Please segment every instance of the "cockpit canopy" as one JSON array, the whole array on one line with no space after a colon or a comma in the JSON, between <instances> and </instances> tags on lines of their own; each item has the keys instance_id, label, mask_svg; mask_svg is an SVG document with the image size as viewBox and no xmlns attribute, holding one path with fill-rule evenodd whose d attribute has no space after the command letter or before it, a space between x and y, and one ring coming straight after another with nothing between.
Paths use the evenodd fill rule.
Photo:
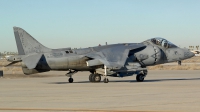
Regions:
<instances>
[{"instance_id":1,"label":"cockpit canopy","mask_svg":"<svg viewBox=\"0 0 200 112\"><path fill-rule=\"evenodd\" d=\"M153 38L149 40L154 44L159 45L157 46L161 46L165 48L176 48L177 46L163 38L157 37L158 38Z\"/></svg>"}]
</instances>

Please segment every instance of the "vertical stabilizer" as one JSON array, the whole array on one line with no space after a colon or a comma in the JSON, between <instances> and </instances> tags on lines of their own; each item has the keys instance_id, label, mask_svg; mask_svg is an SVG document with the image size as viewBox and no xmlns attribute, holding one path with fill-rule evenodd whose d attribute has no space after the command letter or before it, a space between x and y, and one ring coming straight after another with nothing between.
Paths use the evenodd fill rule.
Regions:
<instances>
[{"instance_id":1,"label":"vertical stabilizer","mask_svg":"<svg viewBox=\"0 0 200 112\"><path fill-rule=\"evenodd\" d=\"M49 52L52 50L46 47L41 44L36 40L29 34L24 30L21 28L17 27L13 27L14 31L14 33L15 37L18 50L19 55L25 55L35 53L40 53Z\"/></svg>"}]
</instances>

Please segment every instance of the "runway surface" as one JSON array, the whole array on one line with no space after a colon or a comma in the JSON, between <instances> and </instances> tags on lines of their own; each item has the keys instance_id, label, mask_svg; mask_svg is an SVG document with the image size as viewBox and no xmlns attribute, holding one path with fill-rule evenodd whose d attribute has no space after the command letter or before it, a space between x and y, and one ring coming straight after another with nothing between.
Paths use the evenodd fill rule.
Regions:
<instances>
[{"instance_id":1,"label":"runway surface","mask_svg":"<svg viewBox=\"0 0 200 112\"><path fill-rule=\"evenodd\" d=\"M172 62L174 63L169 63L161 64L159 65L168 66L175 66L179 64L177 63ZM183 63L180 65L200 65L200 63Z\"/></svg>"},{"instance_id":2,"label":"runway surface","mask_svg":"<svg viewBox=\"0 0 200 112\"><path fill-rule=\"evenodd\" d=\"M38 111L43 112L49 111L53 112L58 111L96 111L101 112L114 110L117 111L158 111L189 111L187 112L196 111L200 111L200 71L167 71L161 70L163 71L150 71L144 82L135 82L135 76L125 77L123 78L109 77L110 83L90 83L88 80L89 72L80 72L74 75L74 83L68 83L68 77L64 76L65 72L49 72L41 74L45 77L29 77L25 78L21 77L16 78L0 78L0 111L5 112ZM51 77L54 73L56 77Z\"/></svg>"}]
</instances>

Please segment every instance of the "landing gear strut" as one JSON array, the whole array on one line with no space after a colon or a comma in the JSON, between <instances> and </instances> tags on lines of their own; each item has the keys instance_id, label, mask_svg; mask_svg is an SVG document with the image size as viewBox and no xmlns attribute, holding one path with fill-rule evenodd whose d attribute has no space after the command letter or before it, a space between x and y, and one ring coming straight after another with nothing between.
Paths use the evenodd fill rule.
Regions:
<instances>
[{"instance_id":1,"label":"landing gear strut","mask_svg":"<svg viewBox=\"0 0 200 112\"><path fill-rule=\"evenodd\" d=\"M105 76L104 81L104 83L108 83L109 81L107 77L107 68L108 67L104 66L105 71L105 75L103 76Z\"/></svg>"},{"instance_id":2,"label":"landing gear strut","mask_svg":"<svg viewBox=\"0 0 200 112\"><path fill-rule=\"evenodd\" d=\"M71 78L68 79L69 83L73 83L73 80L72 75L78 72L79 71L73 70L70 69L68 73L65 75Z\"/></svg>"},{"instance_id":3,"label":"landing gear strut","mask_svg":"<svg viewBox=\"0 0 200 112\"><path fill-rule=\"evenodd\" d=\"M108 83L109 82L108 78L104 78L104 83Z\"/></svg>"},{"instance_id":4,"label":"landing gear strut","mask_svg":"<svg viewBox=\"0 0 200 112\"><path fill-rule=\"evenodd\" d=\"M89 81L92 82L100 82L101 80L101 75L94 72L91 72L90 76L89 74ZM105 65L104 68L105 71L104 74L105 72L104 77L105 77L103 81L105 82L103 83L108 83L109 81L107 77L107 68Z\"/></svg>"},{"instance_id":5,"label":"landing gear strut","mask_svg":"<svg viewBox=\"0 0 200 112\"><path fill-rule=\"evenodd\" d=\"M137 82L143 82L145 77L146 77L147 73L147 70L143 70L145 71L141 71L136 77Z\"/></svg>"}]
</instances>

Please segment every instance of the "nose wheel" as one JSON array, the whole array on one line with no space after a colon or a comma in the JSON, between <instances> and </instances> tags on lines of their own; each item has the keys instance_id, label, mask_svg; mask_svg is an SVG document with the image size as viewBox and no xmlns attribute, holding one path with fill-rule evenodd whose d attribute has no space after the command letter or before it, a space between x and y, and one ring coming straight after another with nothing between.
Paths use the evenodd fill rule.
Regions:
<instances>
[{"instance_id":1,"label":"nose wheel","mask_svg":"<svg viewBox=\"0 0 200 112\"><path fill-rule=\"evenodd\" d=\"M181 61L178 61L178 65L181 65Z\"/></svg>"},{"instance_id":2,"label":"nose wheel","mask_svg":"<svg viewBox=\"0 0 200 112\"><path fill-rule=\"evenodd\" d=\"M65 73L66 76L70 77L68 80L69 83L73 83L74 79L73 81L72 75L78 72L79 71L69 69L69 71L66 75Z\"/></svg>"}]
</instances>

